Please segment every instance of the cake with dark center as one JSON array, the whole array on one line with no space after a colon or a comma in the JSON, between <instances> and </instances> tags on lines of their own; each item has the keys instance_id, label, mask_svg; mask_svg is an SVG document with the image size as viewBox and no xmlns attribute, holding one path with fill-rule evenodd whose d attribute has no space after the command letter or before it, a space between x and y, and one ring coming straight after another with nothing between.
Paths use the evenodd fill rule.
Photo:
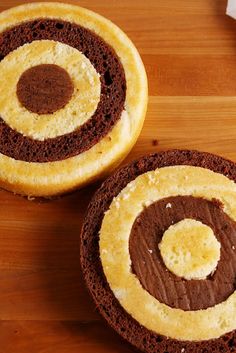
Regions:
<instances>
[{"instance_id":1,"label":"cake with dark center","mask_svg":"<svg viewBox=\"0 0 236 353\"><path fill-rule=\"evenodd\" d=\"M0 185L17 193L38 196L49 196L70 191L106 174L120 163L135 143L140 132L145 115L147 102L147 81L145 71L139 55L134 46L124 33L112 23L99 15L77 6L48 2L23 5L0 13L0 61L1 83L5 87L0 98Z\"/></svg>"},{"instance_id":2,"label":"cake with dark center","mask_svg":"<svg viewBox=\"0 0 236 353\"><path fill-rule=\"evenodd\" d=\"M89 206L82 230L81 239L81 263L86 283L99 311L108 322L122 337L141 350L148 353L205 353L236 352L236 293L235 289L236 269L236 165L232 162L211 154L202 152L173 150L146 156L122 168L104 182L93 198Z\"/></svg>"}]
</instances>

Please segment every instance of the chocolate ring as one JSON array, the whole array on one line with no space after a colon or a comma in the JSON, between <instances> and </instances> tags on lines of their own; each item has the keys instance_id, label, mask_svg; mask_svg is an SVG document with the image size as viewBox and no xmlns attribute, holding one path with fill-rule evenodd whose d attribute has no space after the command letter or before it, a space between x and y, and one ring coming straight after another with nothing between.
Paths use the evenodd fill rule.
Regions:
<instances>
[{"instance_id":1,"label":"chocolate ring","mask_svg":"<svg viewBox=\"0 0 236 353\"><path fill-rule=\"evenodd\" d=\"M0 69L10 92L4 92L7 99L0 100L0 159L8 171L14 168L19 179L17 187L10 175L2 182L3 186L18 192L43 196L67 191L84 184L104 173L118 163L124 157L136 140L143 122L147 103L147 83L144 68L135 48L122 31L108 21L89 11L73 5L42 3L23 5L4 12L0 15ZM41 81L31 71L40 69ZM30 164L30 172L22 176L22 168L29 170ZM15 81L12 73L14 62L16 66ZM59 161L64 172L60 173L58 167ZM55 185L58 174L61 181ZM20 71L20 59L24 70ZM45 181L45 172L50 180ZM74 60L77 51L78 60ZM47 71L51 64L51 72ZM135 90L136 96L132 95Z\"/></svg>"},{"instance_id":2,"label":"chocolate ring","mask_svg":"<svg viewBox=\"0 0 236 353\"><path fill-rule=\"evenodd\" d=\"M162 303L174 308L178 308L184 310L200 310L212 307L226 300L235 291L236 267L236 251L232 250L236 247L236 223L224 212L220 203L215 200L211 201L190 196L176 196L163 199L153 203L142 211L142 212L135 221L132 228L129 241L129 247L133 271L139 279L145 289L153 296ZM207 225L213 230L215 235L221 246L221 255L216 271L210 275L206 279L198 280L186 280L177 276L167 269L164 263L158 245L166 229L185 218L198 220Z\"/></svg>"},{"instance_id":3,"label":"chocolate ring","mask_svg":"<svg viewBox=\"0 0 236 353\"><path fill-rule=\"evenodd\" d=\"M95 195L89 207L82 231L81 254L81 262L86 282L100 312L114 329L128 341L138 348L146 352L174 353L179 352L195 353L206 352L227 352L234 351L236 346L235 297L235 284L234 280L235 262L235 244L236 169L235 164L220 157L205 153L193 151L168 151L145 157L121 169L105 182ZM214 306L214 301L207 303L207 298L203 305L208 307L202 310L182 310L160 302L145 287L137 276L132 271L132 252L129 247L130 232L135 221L143 217L142 212L154 207L155 202L162 202L173 217L173 223L179 221L174 209L174 198L180 196L183 204L183 197L190 197L193 202L202 202L216 212L220 213L226 217L231 239L226 247L221 243L221 257L213 275L213 279L220 270L221 262L226 260L222 253L226 251L234 268L230 281L231 288L227 294L223 289L222 301ZM188 210L188 216L199 219L195 211ZM153 261L157 260L152 246L150 255L154 255ZM217 229L219 223L214 230L215 235L220 239ZM137 261L147 261L144 257ZM161 229L164 233L167 224ZM169 202L173 208L169 207Z\"/></svg>"}]
</instances>

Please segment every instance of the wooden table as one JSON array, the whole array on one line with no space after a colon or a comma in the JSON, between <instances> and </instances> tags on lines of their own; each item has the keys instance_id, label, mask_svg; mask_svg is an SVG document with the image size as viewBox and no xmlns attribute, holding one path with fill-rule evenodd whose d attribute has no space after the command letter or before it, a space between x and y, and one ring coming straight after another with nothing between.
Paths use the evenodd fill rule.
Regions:
<instances>
[{"instance_id":1,"label":"wooden table","mask_svg":"<svg viewBox=\"0 0 236 353\"><path fill-rule=\"evenodd\" d=\"M149 78L150 96L147 118L141 136L126 162L146 153L171 148L186 148L203 150L217 153L236 161L236 21L225 16L226 0L86 0L80 0L79 4L96 11L109 18L126 31L138 48L144 61ZM86 207L97 185L60 199L49 202L32 202L4 191L0 192L0 353L93 353L103 353L107 352L120 353L133 352L132 348L124 343L101 319L85 288L81 274L79 260L79 234ZM21 3L21 0L0 0L0 10Z\"/></svg>"}]
</instances>

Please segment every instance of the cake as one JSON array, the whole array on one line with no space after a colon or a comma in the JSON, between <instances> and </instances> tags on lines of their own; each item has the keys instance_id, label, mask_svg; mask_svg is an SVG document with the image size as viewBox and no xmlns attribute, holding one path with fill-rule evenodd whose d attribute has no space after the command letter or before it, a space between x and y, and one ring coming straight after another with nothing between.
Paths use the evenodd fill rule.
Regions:
<instances>
[{"instance_id":1,"label":"cake","mask_svg":"<svg viewBox=\"0 0 236 353\"><path fill-rule=\"evenodd\" d=\"M235 289L236 269L236 164L213 154L184 150L172 150L146 156L120 169L104 182L91 201L84 222L81 235L81 264L86 283L99 311L107 321L123 338L142 351L149 353L205 353L236 352L236 293Z\"/></svg>"},{"instance_id":2,"label":"cake","mask_svg":"<svg viewBox=\"0 0 236 353\"><path fill-rule=\"evenodd\" d=\"M142 128L147 106L147 80L144 67L136 48L124 33L110 21L95 13L77 6L58 3L43 2L22 5L0 13L0 68L2 89L0 99L0 186L20 194L34 196L51 196L71 191L106 175L120 163L135 143Z\"/></svg>"}]
</instances>

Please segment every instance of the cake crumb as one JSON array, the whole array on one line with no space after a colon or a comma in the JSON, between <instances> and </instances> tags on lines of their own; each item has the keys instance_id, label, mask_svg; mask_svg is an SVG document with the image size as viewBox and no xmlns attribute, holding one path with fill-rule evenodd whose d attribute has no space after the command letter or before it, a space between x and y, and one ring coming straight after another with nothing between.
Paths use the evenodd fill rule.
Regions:
<instances>
[{"instance_id":1,"label":"cake crumb","mask_svg":"<svg viewBox=\"0 0 236 353\"><path fill-rule=\"evenodd\" d=\"M151 255L153 252L153 250L149 249L148 250L148 251Z\"/></svg>"},{"instance_id":2,"label":"cake crumb","mask_svg":"<svg viewBox=\"0 0 236 353\"><path fill-rule=\"evenodd\" d=\"M120 208L120 204L119 201L115 201L115 205L118 210Z\"/></svg>"},{"instance_id":3,"label":"cake crumb","mask_svg":"<svg viewBox=\"0 0 236 353\"><path fill-rule=\"evenodd\" d=\"M156 146L160 143L159 142L157 139L153 139L152 141L152 145L155 146Z\"/></svg>"},{"instance_id":4,"label":"cake crumb","mask_svg":"<svg viewBox=\"0 0 236 353\"><path fill-rule=\"evenodd\" d=\"M172 208L172 204L171 203L167 203L166 206L166 208Z\"/></svg>"},{"instance_id":5,"label":"cake crumb","mask_svg":"<svg viewBox=\"0 0 236 353\"><path fill-rule=\"evenodd\" d=\"M148 184L151 185L155 183L155 178L150 174L148 174L148 178L149 180Z\"/></svg>"},{"instance_id":6,"label":"cake crumb","mask_svg":"<svg viewBox=\"0 0 236 353\"><path fill-rule=\"evenodd\" d=\"M35 197L33 196L28 195L30 196L27 197L28 201L34 201L35 199Z\"/></svg>"},{"instance_id":7,"label":"cake crumb","mask_svg":"<svg viewBox=\"0 0 236 353\"><path fill-rule=\"evenodd\" d=\"M114 290L114 293L117 299L124 299L126 296L126 290L122 288L118 288Z\"/></svg>"},{"instance_id":8,"label":"cake crumb","mask_svg":"<svg viewBox=\"0 0 236 353\"><path fill-rule=\"evenodd\" d=\"M233 244L232 249L235 250L235 246Z\"/></svg>"},{"instance_id":9,"label":"cake crumb","mask_svg":"<svg viewBox=\"0 0 236 353\"><path fill-rule=\"evenodd\" d=\"M181 353L184 353L185 352L185 348L182 348L181 351Z\"/></svg>"},{"instance_id":10,"label":"cake crumb","mask_svg":"<svg viewBox=\"0 0 236 353\"><path fill-rule=\"evenodd\" d=\"M129 199L128 198L130 197L129 193L125 194L124 193L123 200Z\"/></svg>"},{"instance_id":11,"label":"cake crumb","mask_svg":"<svg viewBox=\"0 0 236 353\"><path fill-rule=\"evenodd\" d=\"M128 184L127 189L131 192L135 191L136 186L134 186L136 185L131 182L132 183Z\"/></svg>"}]
</instances>

